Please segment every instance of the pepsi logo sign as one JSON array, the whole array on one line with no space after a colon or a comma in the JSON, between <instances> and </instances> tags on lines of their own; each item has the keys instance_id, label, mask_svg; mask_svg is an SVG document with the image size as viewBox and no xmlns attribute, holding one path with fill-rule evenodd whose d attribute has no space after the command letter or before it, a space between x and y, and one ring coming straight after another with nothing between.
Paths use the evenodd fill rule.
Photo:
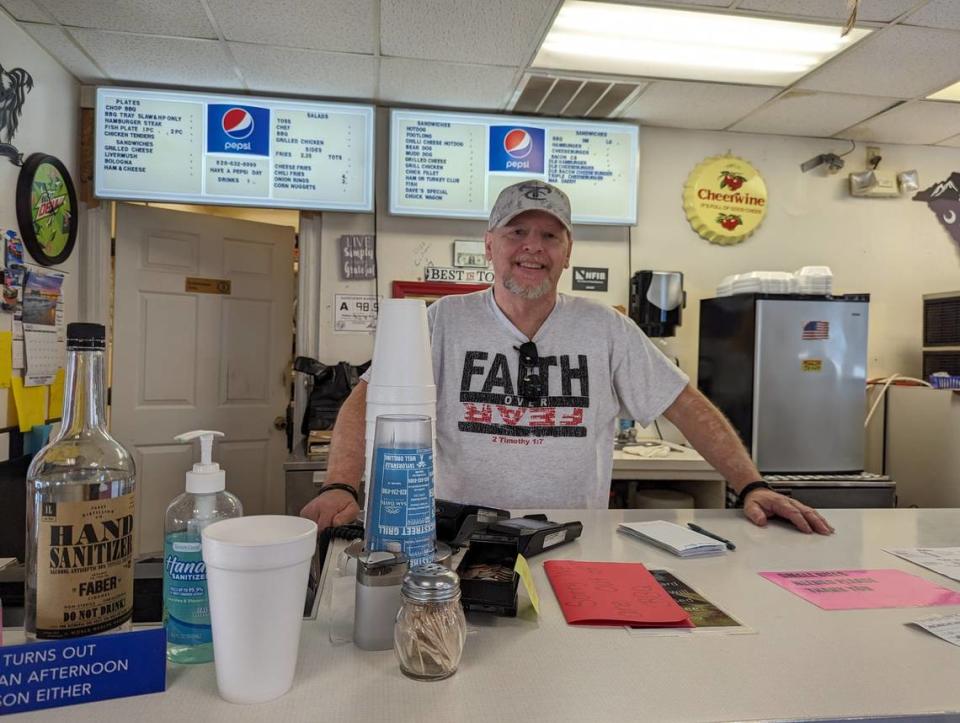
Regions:
<instances>
[{"instance_id":1,"label":"pepsi logo sign","mask_svg":"<svg viewBox=\"0 0 960 723\"><path fill-rule=\"evenodd\" d=\"M225 134L229 137L238 140L242 140L247 138L253 133L255 125L252 115L246 109L234 107L226 111L223 115L221 121L221 126Z\"/></svg>"},{"instance_id":2,"label":"pepsi logo sign","mask_svg":"<svg viewBox=\"0 0 960 723\"><path fill-rule=\"evenodd\" d=\"M488 170L494 172L540 174L544 172L545 143L545 129L532 126L512 125L491 125L489 140L489 161Z\"/></svg>"},{"instance_id":3,"label":"pepsi logo sign","mask_svg":"<svg viewBox=\"0 0 960 723\"><path fill-rule=\"evenodd\" d=\"M533 148L533 141L529 133L523 129L518 128L510 130L504 137L503 146L505 151L511 158L520 159L527 157L531 152Z\"/></svg>"}]
</instances>

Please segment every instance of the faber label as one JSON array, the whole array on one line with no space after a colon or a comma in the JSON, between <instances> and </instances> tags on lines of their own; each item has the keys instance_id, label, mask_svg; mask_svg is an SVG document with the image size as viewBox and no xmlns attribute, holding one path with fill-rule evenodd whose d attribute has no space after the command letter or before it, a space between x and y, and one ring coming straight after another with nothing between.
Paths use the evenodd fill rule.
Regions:
<instances>
[{"instance_id":1,"label":"faber label","mask_svg":"<svg viewBox=\"0 0 960 723\"><path fill-rule=\"evenodd\" d=\"M684 188L683 203L685 214L693 229L702 237L713 243L727 245L740 243L754 232L762 222L766 214L767 194L765 182L757 170L747 161L731 155L708 157L691 171Z\"/></svg>"}]
</instances>

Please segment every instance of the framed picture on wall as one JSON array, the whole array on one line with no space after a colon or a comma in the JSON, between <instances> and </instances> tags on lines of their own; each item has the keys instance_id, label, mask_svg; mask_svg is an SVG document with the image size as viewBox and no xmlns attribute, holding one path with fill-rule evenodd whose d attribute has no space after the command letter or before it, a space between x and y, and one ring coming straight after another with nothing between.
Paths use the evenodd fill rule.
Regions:
<instances>
[{"instance_id":1,"label":"framed picture on wall","mask_svg":"<svg viewBox=\"0 0 960 723\"><path fill-rule=\"evenodd\" d=\"M428 307L434 301L444 296L465 294L490 288L488 284L466 284L443 282L429 282L396 281L392 282L392 298L413 298L424 299Z\"/></svg>"},{"instance_id":2,"label":"framed picture on wall","mask_svg":"<svg viewBox=\"0 0 960 723\"><path fill-rule=\"evenodd\" d=\"M16 212L21 234L28 252L38 264L49 266L62 263L70 256L76 243L78 228L78 210L76 194L72 180L64 164L54 156L42 153L34 153L27 158L18 177L16 196Z\"/></svg>"}]
</instances>

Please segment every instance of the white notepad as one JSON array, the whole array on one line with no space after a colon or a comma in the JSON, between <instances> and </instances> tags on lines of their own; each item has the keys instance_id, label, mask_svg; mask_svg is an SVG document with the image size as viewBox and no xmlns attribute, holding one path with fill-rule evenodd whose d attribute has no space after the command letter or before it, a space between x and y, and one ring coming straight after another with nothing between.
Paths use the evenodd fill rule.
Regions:
<instances>
[{"instance_id":1,"label":"white notepad","mask_svg":"<svg viewBox=\"0 0 960 723\"><path fill-rule=\"evenodd\" d=\"M659 520L655 521L632 523L621 523L617 530L646 541L681 557L697 557L721 554L727 552L725 544L680 525L667 521Z\"/></svg>"}]
</instances>

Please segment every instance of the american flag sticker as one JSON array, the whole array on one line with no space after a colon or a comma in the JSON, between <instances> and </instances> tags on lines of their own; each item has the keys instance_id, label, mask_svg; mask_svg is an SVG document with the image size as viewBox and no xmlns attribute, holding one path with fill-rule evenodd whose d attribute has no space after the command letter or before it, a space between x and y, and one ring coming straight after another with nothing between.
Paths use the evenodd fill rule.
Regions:
<instances>
[{"instance_id":1,"label":"american flag sticker","mask_svg":"<svg viewBox=\"0 0 960 723\"><path fill-rule=\"evenodd\" d=\"M824 340L829 339L829 322L825 321L809 321L803 326L802 335L802 340Z\"/></svg>"}]
</instances>

